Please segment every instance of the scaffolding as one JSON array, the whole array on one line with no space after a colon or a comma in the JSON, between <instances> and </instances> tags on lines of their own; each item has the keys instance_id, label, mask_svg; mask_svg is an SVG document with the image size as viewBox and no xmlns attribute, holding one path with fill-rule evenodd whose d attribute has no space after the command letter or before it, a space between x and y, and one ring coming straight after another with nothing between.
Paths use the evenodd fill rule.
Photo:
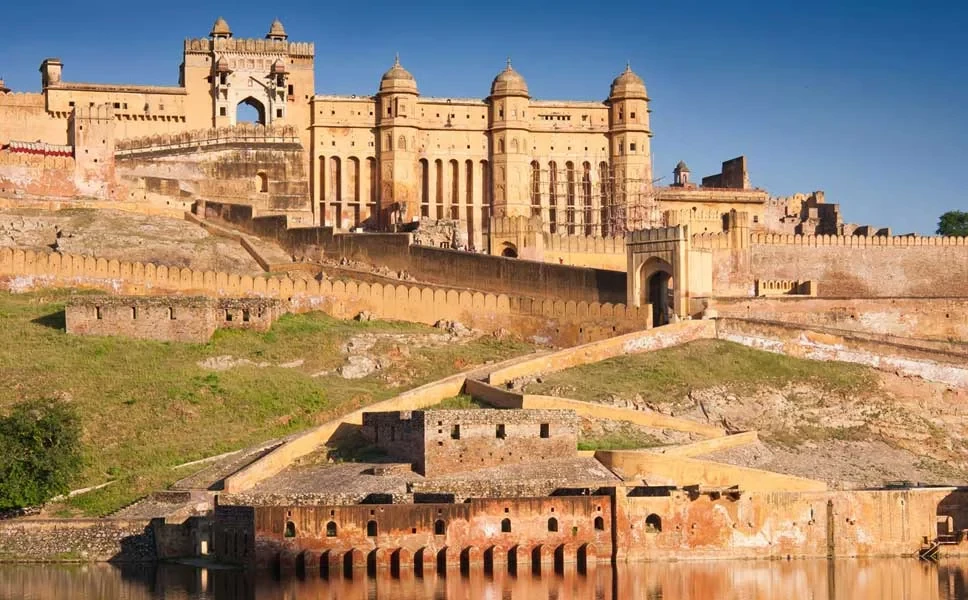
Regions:
<instances>
[{"instance_id":1,"label":"scaffolding","mask_svg":"<svg viewBox=\"0 0 968 600\"><path fill-rule=\"evenodd\" d=\"M586 163L576 169L569 163L563 168L539 168L532 164L530 187L531 216L541 218L545 232L556 234L607 237L622 236L627 232L645 228L666 226L664 216L659 208L653 181L625 178L604 163L594 170Z\"/></svg>"}]
</instances>

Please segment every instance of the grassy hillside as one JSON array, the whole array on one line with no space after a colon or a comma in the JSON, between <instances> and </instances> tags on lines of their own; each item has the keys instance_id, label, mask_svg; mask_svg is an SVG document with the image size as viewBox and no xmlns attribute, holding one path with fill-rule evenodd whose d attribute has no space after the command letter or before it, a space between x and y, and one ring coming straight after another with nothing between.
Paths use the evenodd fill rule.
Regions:
<instances>
[{"instance_id":1,"label":"grassy hillside","mask_svg":"<svg viewBox=\"0 0 968 600\"><path fill-rule=\"evenodd\" d=\"M832 391L853 391L869 385L875 380L872 370L860 365L799 359L752 349L734 343L717 340L699 340L684 345L655 352L624 356L545 375L540 383L528 384L527 393L558 395L588 401L605 400L611 396L628 397L638 394L650 402L660 403L679 400L691 390L722 386L738 391L750 391L764 385L777 386L800 382L811 383Z\"/></svg>"},{"instance_id":2,"label":"grassy hillside","mask_svg":"<svg viewBox=\"0 0 968 600\"><path fill-rule=\"evenodd\" d=\"M375 348L392 361L387 368L361 379L347 380L335 374L311 376L341 366L347 358L339 347L355 334L423 334L440 332L428 327L403 323L338 321L319 313L283 316L268 333L219 330L208 344L183 344L66 335L63 328L63 305L68 292L0 296L0 386L0 411L21 400L39 397L62 397L77 407L83 419L86 466L76 488L117 478L118 484L71 500L72 507L89 514L104 514L178 477L170 467L283 435L485 361L499 360L531 350L525 343L486 337L462 344L411 348L394 341L379 342ZM218 372L199 367L199 361L220 355L256 362Z\"/></svg>"}]
</instances>

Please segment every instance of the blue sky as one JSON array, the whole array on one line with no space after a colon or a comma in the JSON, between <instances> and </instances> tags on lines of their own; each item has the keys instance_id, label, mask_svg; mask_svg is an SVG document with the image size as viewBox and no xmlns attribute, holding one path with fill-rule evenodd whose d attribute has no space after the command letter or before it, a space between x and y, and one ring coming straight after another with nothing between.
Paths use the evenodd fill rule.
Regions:
<instances>
[{"instance_id":1,"label":"blue sky","mask_svg":"<svg viewBox=\"0 0 968 600\"><path fill-rule=\"evenodd\" d=\"M651 99L655 174L670 179L672 167L683 158L696 176L718 172L720 161L745 153L753 183L777 195L824 189L829 202L839 202L846 221L892 227L896 233L933 233L938 215L949 209L967 210L968 113L963 106L968 90L968 3L882 1L868 6L851 2L742 2L527 3L357 2L328 3L293 0L264 9L265 3L164 1L137 8L117 0L78 3L50 0L42 6L12 1L2 9L6 29L0 45L0 73L16 91L39 91L39 63L49 55L64 60L64 80L175 85L183 38L207 36L215 16L224 15L237 37L263 37L274 17L281 18L292 40L316 42L316 93L372 93L397 51L426 96L483 97L509 54L537 99L602 99L627 60L646 81Z\"/></svg>"}]
</instances>

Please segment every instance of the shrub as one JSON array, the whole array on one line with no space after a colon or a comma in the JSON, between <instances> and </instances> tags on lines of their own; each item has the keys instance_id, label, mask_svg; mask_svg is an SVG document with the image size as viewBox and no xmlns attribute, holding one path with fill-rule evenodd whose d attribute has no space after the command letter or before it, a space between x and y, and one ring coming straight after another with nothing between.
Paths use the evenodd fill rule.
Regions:
<instances>
[{"instance_id":1,"label":"shrub","mask_svg":"<svg viewBox=\"0 0 968 600\"><path fill-rule=\"evenodd\" d=\"M57 495L67 492L72 479L79 473L83 462L81 452L79 419L73 407L61 401L44 399L25 402L15 405L8 415L0 418L0 510L38 505Z\"/></svg>"}]
</instances>

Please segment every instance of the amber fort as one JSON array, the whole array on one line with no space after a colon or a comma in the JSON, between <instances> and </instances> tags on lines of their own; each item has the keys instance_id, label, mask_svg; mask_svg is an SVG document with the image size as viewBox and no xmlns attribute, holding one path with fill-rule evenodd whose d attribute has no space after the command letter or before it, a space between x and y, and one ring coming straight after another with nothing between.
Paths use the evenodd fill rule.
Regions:
<instances>
[{"instance_id":1,"label":"amber fort","mask_svg":"<svg viewBox=\"0 0 968 600\"><path fill-rule=\"evenodd\" d=\"M474 98L424 97L403 56L387 59L387 70L354 96L331 95L316 87L313 42L290 40L279 19L263 34L236 32L220 17L207 34L184 40L178 81L169 86L74 82L69 58L38 58L42 92L26 93L0 86L0 207L115 208L159 219L179 219L241 248L260 266L257 274L26 248L0 247L0 283L5 290L86 289L67 303L63 328L69 336L107 336L201 344L221 330L271 331L285 314L321 311L338 319L460 324L492 336L515 336L544 348L533 354L468 370L340 415L159 491L150 501L165 506L152 522L117 516L75 526L97 532L103 559L118 555L120 540L149 534L155 558L196 557L336 579L383 568L428 577L456 568L502 570L589 569L600 563L699 558L765 558L959 554L968 549L968 491L956 486L837 489L820 480L707 460L706 455L757 442L757 432L644 410L521 391L520 380L705 340L724 340L787 356L852 363L960 390L968 387L968 240L844 222L840 207L817 189L781 198L755 185L756 156L723 157L720 173L693 175L683 157L652 157L651 92L631 65L617 65L595 100L540 100L511 60L498 60L494 79ZM578 450L579 421L587 417L665 429L691 437L664 450ZM350 431L387 455L380 463L305 464ZM0 521L0 552L34 552L50 529ZM487 408L445 411L435 406L461 393ZM256 122L240 122L240 106L257 114Z\"/></svg>"}]
</instances>

